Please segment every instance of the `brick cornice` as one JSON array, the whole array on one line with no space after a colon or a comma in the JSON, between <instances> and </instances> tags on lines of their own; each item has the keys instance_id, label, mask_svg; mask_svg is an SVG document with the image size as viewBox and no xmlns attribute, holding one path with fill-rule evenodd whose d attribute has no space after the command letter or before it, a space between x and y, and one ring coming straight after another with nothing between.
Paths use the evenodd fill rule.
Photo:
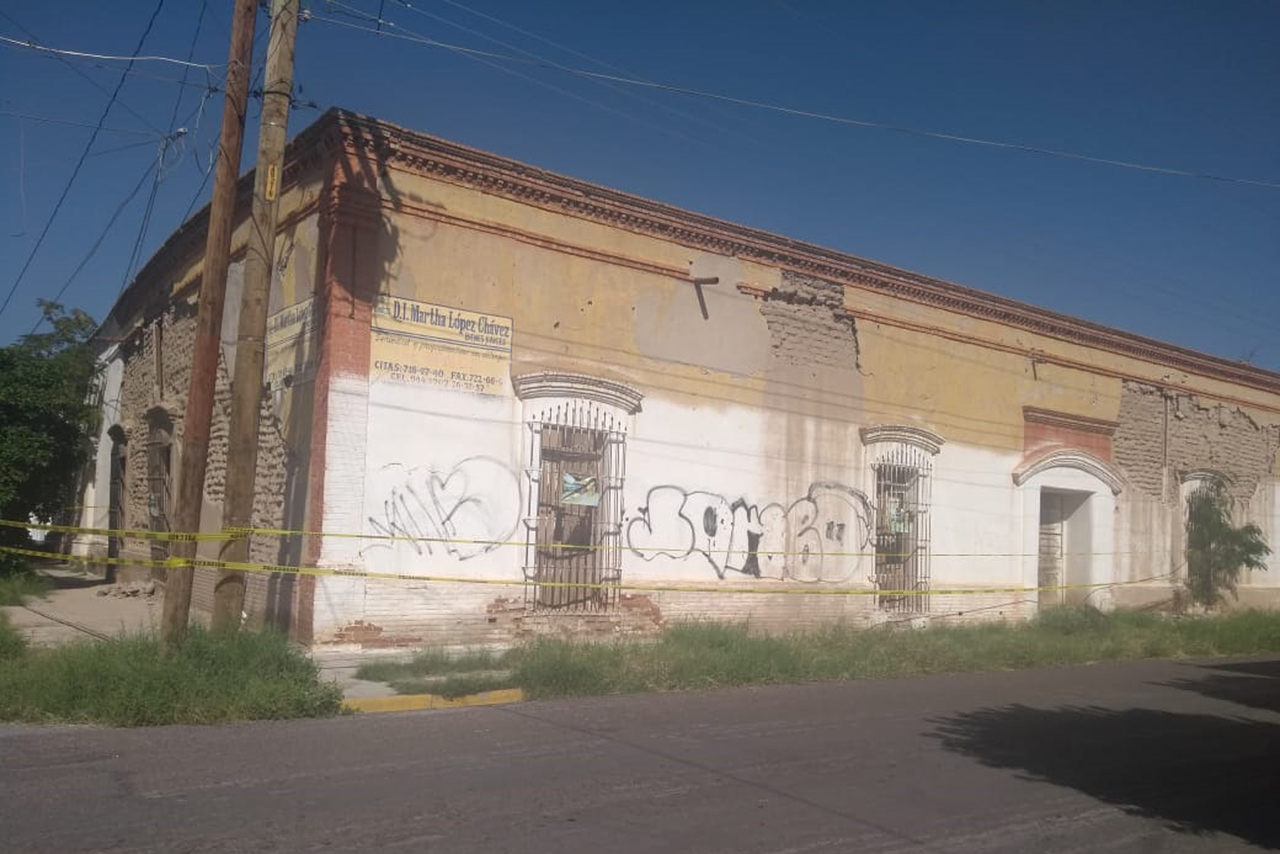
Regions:
<instances>
[{"instance_id":1,"label":"brick cornice","mask_svg":"<svg viewBox=\"0 0 1280 854\"><path fill-rule=\"evenodd\" d=\"M540 169L479 150L347 112L333 110L322 119L338 123L347 134L362 138L361 149L407 170L507 198L722 255L741 257L961 314L1005 324L1064 341L1100 349L1274 393L1280 393L1280 374L1080 319L932 277L917 274L808 243L710 217Z\"/></svg>"}]
</instances>

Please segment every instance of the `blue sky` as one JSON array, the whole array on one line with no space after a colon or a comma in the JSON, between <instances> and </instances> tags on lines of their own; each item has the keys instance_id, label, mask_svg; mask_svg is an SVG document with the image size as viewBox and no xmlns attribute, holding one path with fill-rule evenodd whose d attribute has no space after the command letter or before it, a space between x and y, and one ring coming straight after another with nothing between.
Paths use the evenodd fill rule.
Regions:
<instances>
[{"instance_id":1,"label":"blue sky","mask_svg":"<svg viewBox=\"0 0 1280 854\"><path fill-rule=\"evenodd\" d=\"M1280 367L1280 189L1151 173L825 122L666 92L595 82L550 69L470 58L448 50L359 31L381 6L390 31L856 119L1280 184L1280 5L1273 2L818 2L814 0L518 2L507 0L316 0L298 38L299 100L350 109L577 177L1274 370ZM63 301L102 318L131 274L209 193L200 190L218 129L222 95L208 93L206 72L167 64L138 62L0 323L0 343L30 330L38 315L34 300L66 288ZM56 58L0 45L0 299L11 289L119 78L124 63ZM132 53L157 0L31 4L0 0L0 35L83 52ZM167 0L141 52L225 64L231 1L208 0L193 48L201 0ZM139 237L163 135L173 126L188 132L166 149L148 229ZM303 105L291 117L291 133L311 123L320 109ZM258 105L252 105L244 163L251 163ZM67 280L109 224L104 241L76 278ZM138 195L114 215L135 185Z\"/></svg>"}]
</instances>

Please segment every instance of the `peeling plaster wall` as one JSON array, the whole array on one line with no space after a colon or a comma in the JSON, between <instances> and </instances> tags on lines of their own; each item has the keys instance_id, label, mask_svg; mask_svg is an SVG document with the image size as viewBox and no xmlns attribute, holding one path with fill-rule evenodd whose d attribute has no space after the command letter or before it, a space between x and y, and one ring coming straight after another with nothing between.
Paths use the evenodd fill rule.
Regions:
<instances>
[{"instance_id":1,"label":"peeling plaster wall","mask_svg":"<svg viewBox=\"0 0 1280 854\"><path fill-rule=\"evenodd\" d=\"M261 536L252 542L254 560L310 563L355 573L308 580L298 597L309 641L358 647L503 645L535 634L644 635L682 619L744 620L767 632L885 620L874 595L875 461L885 448L863 444L862 427L918 427L944 439L931 464L932 582L931 620L1022 619L1037 609L1027 594L959 591L1035 585L1041 491L1072 491L1088 524L1069 532L1071 576L1103 584L1167 573L1176 561L1176 474L1191 467L1222 470L1275 542L1280 427L1258 413L1280 405L1276 395L1214 377L1171 374L1170 367L898 296L850 276L848 285L797 271L821 267L769 254L682 243L683 230L645 231L631 219L544 205L537 193L514 199L502 183L472 183L474 175L430 176L431 161L367 163L367 148L329 149L334 184L323 235L314 216L285 238L286 281L271 309L294 304L316 285L327 295L323 365L314 388L264 401L256 523L330 531L299 545ZM526 608L531 493L541 475L531 451L531 427L553 401L518 397L509 379L538 373L579 374L641 393L640 411L609 410L627 439L616 544L623 582L665 589L625 592L610 612L546 613ZM371 381L369 311L378 293L514 319L510 365L490 395ZM1030 445L1099 452L1069 431L1028 438L1022 407L1118 425L1112 444L1117 473L1060 466L1014 481ZM135 420L160 399L180 421L181 364L165 370L164 390L148 390L148 329L122 357L121 397ZM227 463L224 412L215 416L208 493L220 502ZM159 318L166 359L189 350L189 321L178 308ZM1163 579L1108 591L1091 602L1137 604L1170 595ZM1178 398L1166 438L1160 382L1204 389L1202 398ZM145 475L145 434L132 433L131 467L135 506ZM1247 596L1271 596L1280 571L1246 581ZM271 589L250 585L251 610L270 609ZM1259 402L1260 410L1208 403L1213 394ZM321 437L312 449L305 429L313 414ZM223 336L223 363L233 363L233 337ZM1112 474L1125 479L1119 495L1111 494ZM221 369L218 408L228 399Z\"/></svg>"},{"instance_id":2,"label":"peeling plaster wall","mask_svg":"<svg viewBox=\"0 0 1280 854\"><path fill-rule=\"evenodd\" d=\"M350 363L331 391L325 517L329 530L386 533L392 509L415 505L449 518L456 508L494 525L472 533L502 543L489 548L325 539L321 564L422 578L423 582L327 577L317 582L315 642L362 646L503 644L537 631L611 635L647 632L682 619L747 620L760 630L783 631L837 621L882 621L873 592L874 459L859 429L887 424L927 428L945 439L932 463L931 585L950 591L1035 585L1041 489L1069 490L1087 507L1070 536L1072 578L1099 584L1136 581L1169 571L1173 510L1161 500L1164 445L1159 395L1153 404L1114 376L1110 355L1090 351L1101 370L1057 365L859 316L863 294L822 278L712 253L544 211L442 182L395 174L397 195L451 218L390 213L359 260L358 279L380 282L374 292L514 319L511 377L553 370L620 383L644 395L640 412L626 418L626 469L619 533L622 582L677 590L644 590L643 621L620 609L597 617L531 611L525 607L526 520L513 512L533 488L528 423L540 402L519 400L511 387L492 397L439 389L379 387ZM1071 468L1051 469L1019 485L1011 478L1026 454L1023 407L1119 424L1114 443L1117 466L1128 480L1118 496L1097 476ZM953 592L934 595L928 620L1022 619L1036 612L1034 594ZM1158 580L1090 597L1102 605L1168 598L1169 582ZM1247 436L1230 465L1260 482L1258 445ZM923 308L875 300L875 308L923 324L944 322ZM847 590L855 595L795 596L782 592L804 585ZM1253 423L1242 413L1219 426L1232 442ZM1194 429L1175 437L1188 462L1197 456ZM951 319L956 332L977 331L981 321ZM635 264L664 265L689 277L661 275ZM716 593L715 587L752 586L753 594ZM493 233L495 221L531 239ZM1075 447L1069 430L1049 443ZM549 246L552 240L583 247L579 253ZM1030 352L1033 342L1007 335Z\"/></svg>"},{"instance_id":3,"label":"peeling plaster wall","mask_svg":"<svg viewBox=\"0 0 1280 854\"><path fill-rule=\"evenodd\" d=\"M1119 423L1114 439L1115 456L1134 492L1127 497L1124 524L1127 542L1150 544L1150 550L1128 559L1137 575L1181 571L1185 538L1180 480L1192 472L1201 471L1225 475L1236 504L1236 523L1250 521L1259 525L1274 550L1280 542L1280 526L1275 509L1277 451L1280 447L1280 416L1246 412L1239 406L1220 403L1142 383L1127 381L1123 384ZM1272 554L1269 571L1243 574L1241 602L1250 602L1257 593L1248 587L1280 588L1280 560Z\"/></svg>"},{"instance_id":4,"label":"peeling plaster wall","mask_svg":"<svg viewBox=\"0 0 1280 854\"><path fill-rule=\"evenodd\" d=\"M800 366L820 366L852 370L858 368L859 354L856 326L852 318L845 314L845 293L842 285L787 271L782 274L782 284L764 297L758 312L765 318L770 334L770 350L773 358L783 363Z\"/></svg>"},{"instance_id":5,"label":"peeling plaster wall","mask_svg":"<svg viewBox=\"0 0 1280 854\"><path fill-rule=\"evenodd\" d=\"M1231 491L1236 498L1246 502L1252 499L1260 482L1274 471L1278 431L1277 424L1261 424L1238 406L1202 401L1198 396L1166 392L1154 386L1126 381L1123 386L1119 425L1114 439L1116 461L1125 471L1131 483L1151 496L1166 495L1166 470L1172 475L1174 485L1179 474L1195 470L1210 470L1226 475L1231 481Z\"/></svg>"},{"instance_id":6,"label":"peeling plaster wall","mask_svg":"<svg viewBox=\"0 0 1280 854\"><path fill-rule=\"evenodd\" d=\"M109 361L119 378L115 399L104 400L104 431L95 466L109 476L110 439L105 430L117 425L125 435L128 453L124 503L124 526L131 529L150 529L148 464L149 418L161 413L172 422L170 453L171 496L176 493L195 330L196 294L191 292L151 306ZM253 526L273 529L303 527L299 506L305 502L305 463L310 451L311 385L307 381L263 398L260 415ZM228 366L233 364L244 268L242 259L230 264L215 385L200 530L208 532L220 530L227 470L231 388ZM282 232L280 256L268 303L273 310L298 302L313 291L316 273L317 216L311 215L287 225ZM254 625L268 621L288 625L294 579L252 572L247 576L245 609ZM263 564L298 562L298 543L276 535L253 535L250 544L250 560ZM202 568L196 571L191 605L197 617L210 613L216 571ZM129 539L122 543L122 558L138 560L161 556L146 539ZM105 480L85 492L86 503L102 504L98 526L106 526L109 483ZM136 565L119 568L119 580L164 576L162 571ZM199 258L193 258L173 274L175 282L188 279L199 271ZM219 542L202 542L197 550L201 557L218 557ZM93 547L105 555L107 541L103 538Z\"/></svg>"}]
</instances>

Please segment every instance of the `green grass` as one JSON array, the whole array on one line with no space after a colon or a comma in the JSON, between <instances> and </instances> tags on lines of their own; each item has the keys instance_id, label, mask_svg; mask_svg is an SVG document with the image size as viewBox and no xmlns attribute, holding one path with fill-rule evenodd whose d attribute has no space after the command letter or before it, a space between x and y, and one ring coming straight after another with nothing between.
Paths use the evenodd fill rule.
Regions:
<instances>
[{"instance_id":1,"label":"green grass","mask_svg":"<svg viewBox=\"0 0 1280 854\"><path fill-rule=\"evenodd\" d=\"M4 662L22 655L26 648L25 641L17 631L11 627L4 614L0 614L0 667L4 666Z\"/></svg>"},{"instance_id":2,"label":"green grass","mask_svg":"<svg viewBox=\"0 0 1280 854\"><path fill-rule=\"evenodd\" d=\"M122 726L216 723L230 721L332 716L340 712L341 692L338 687L321 681L314 661L277 634L245 632L223 637L193 626L182 651L170 657L162 656L157 638L150 634L127 636L101 643L87 641L52 649L30 649L6 655L11 645L0 628L0 721L100 723Z\"/></svg>"},{"instance_id":3,"label":"green grass","mask_svg":"<svg viewBox=\"0 0 1280 854\"><path fill-rule=\"evenodd\" d=\"M34 572L22 571L17 571L10 573L0 574L0 606L15 606L22 605L26 597L43 596L53 587L48 579Z\"/></svg>"},{"instance_id":4,"label":"green grass","mask_svg":"<svg viewBox=\"0 0 1280 854\"><path fill-rule=\"evenodd\" d=\"M394 680L414 677L433 676L499 669L501 656L484 650L471 651L459 656L450 656L439 650L429 650L417 654L409 661L374 661L361 665L356 672L356 678L373 681L390 682Z\"/></svg>"},{"instance_id":5,"label":"green grass","mask_svg":"<svg viewBox=\"0 0 1280 854\"><path fill-rule=\"evenodd\" d=\"M398 679L390 682L390 686L399 694L414 694L427 693L452 698L513 687L513 681L509 675L498 673L453 674L441 680L407 679Z\"/></svg>"},{"instance_id":6,"label":"green grass","mask_svg":"<svg viewBox=\"0 0 1280 854\"><path fill-rule=\"evenodd\" d=\"M1107 614L1087 607L1049 610L1031 622L941 626L923 630L834 627L811 633L776 636L753 635L745 626L705 622L674 625L652 642L595 643L558 639L539 639L500 655L484 653L451 659L438 652L425 654L410 662L367 664L362 677L388 681L402 693L460 693L519 686L530 698L544 698L826 681L1039 667L1133 659L1280 652L1280 613L1251 611L1209 617L1169 618L1149 613L1119 611ZM469 674L477 670L507 670L511 675ZM445 680L423 680L422 676L455 674Z\"/></svg>"}]
</instances>

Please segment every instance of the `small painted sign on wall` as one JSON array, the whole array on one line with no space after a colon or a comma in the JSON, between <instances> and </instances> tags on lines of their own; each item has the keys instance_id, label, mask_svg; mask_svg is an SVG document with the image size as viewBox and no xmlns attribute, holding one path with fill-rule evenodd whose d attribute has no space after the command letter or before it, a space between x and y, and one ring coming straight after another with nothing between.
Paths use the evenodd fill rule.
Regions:
<instances>
[{"instance_id":1,"label":"small painted sign on wall","mask_svg":"<svg viewBox=\"0 0 1280 854\"><path fill-rule=\"evenodd\" d=\"M315 303L314 298L309 298L276 312L268 317L265 344L264 383L273 391L302 382L308 382L314 379L317 356Z\"/></svg>"},{"instance_id":2,"label":"small painted sign on wall","mask_svg":"<svg viewBox=\"0 0 1280 854\"><path fill-rule=\"evenodd\" d=\"M373 308L370 381L408 385L429 386L445 390L492 395L504 395L509 373L513 324L511 318L389 296L381 295Z\"/></svg>"}]
</instances>

